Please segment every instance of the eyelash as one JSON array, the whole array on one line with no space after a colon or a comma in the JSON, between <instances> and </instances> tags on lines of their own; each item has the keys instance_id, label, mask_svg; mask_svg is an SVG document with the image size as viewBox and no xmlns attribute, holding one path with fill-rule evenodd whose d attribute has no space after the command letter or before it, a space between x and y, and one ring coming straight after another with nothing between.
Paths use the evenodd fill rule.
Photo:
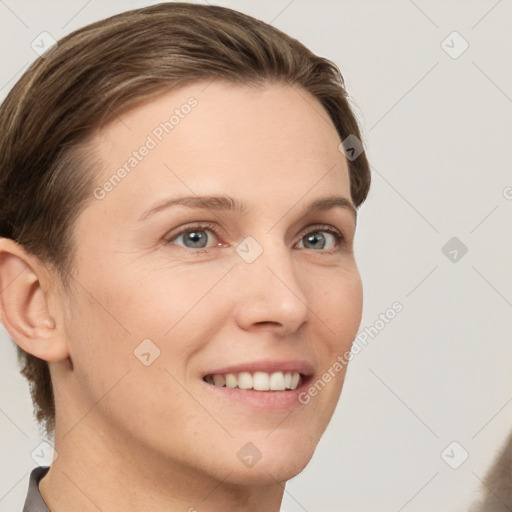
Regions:
<instances>
[{"instance_id":1,"label":"eyelash","mask_svg":"<svg viewBox=\"0 0 512 512\"><path fill-rule=\"evenodd\" d=\"M345 238L339 230L329 225L314 225L307 228L307 230L301 232L299 239L300 242L306 235L318 232L327 232L333 235L337 242L336 247L329 250L325 250L313 251L316 252L331 254L334 252L338 251L345 241ZM207 222L203 223L199 223L188 226L175 234L170 238L165 240L169 245L174 240L185 233L197 230L197 231L208 230L212 231L217 237L221 237L220 231L216 225L212 223ZM213 248L211 247L207 249L203 248L193 249L195 248L181 247L191 253L207 253Z\"/></svg>"}]
</instances>

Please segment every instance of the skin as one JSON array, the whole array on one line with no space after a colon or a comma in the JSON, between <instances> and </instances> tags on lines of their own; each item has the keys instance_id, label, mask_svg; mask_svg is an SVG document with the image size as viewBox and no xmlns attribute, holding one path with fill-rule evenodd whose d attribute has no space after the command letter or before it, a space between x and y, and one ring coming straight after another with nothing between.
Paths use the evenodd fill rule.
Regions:
<instances>
[{"instance_id":1,"label":"skin","mask_svg":"<svg viewBox=\"0 0 512 512\"><path fill-rule=\"evenodd\" d=\"M210 369L257 360L303 359L313 364L315 381L351 346L361 319L362 287L353 251L356 218L351 208L338 207L305 216L303 208L313 200L335 194L351 202L348 169L337 132L319 102L305 91L275 84L255 87L197 83L172 91L122 114L95 136L92 148L103 164L97 175L100 187L146 139L155 127L192 95L199 104L102 200L92 198L74 226L76 249L70 289L64 290L51 270L11 240L0 240L1 319L12 337L27 351L49 362L56 396L57 422L55 448L58 455L47 475L39 482L42 495L52 512L125 511L279 511L285 483L307 465L336 407L346 371L340 371L310 403L287 410L264 410L212 395L200 376ZM229 195L247 204L246 215L181 206L165 209L139 223L138 218L161 200L179 195ZM208 221L219 228L219 234L201 231L209 237L207 252L186 248L187 241L177 233L197 221ZM160 349L160 356L147 367L134 356L134 349L147 337ZM236 253L237 244L251 235L264 251L250 264ZM243 465L236 454L249 441L263 454L252 468ZM308 245L306 235L319 232L325 236L325 244ZM318 223L340 231L345 240L340 244Z\"/></svg>"}]
</instances>

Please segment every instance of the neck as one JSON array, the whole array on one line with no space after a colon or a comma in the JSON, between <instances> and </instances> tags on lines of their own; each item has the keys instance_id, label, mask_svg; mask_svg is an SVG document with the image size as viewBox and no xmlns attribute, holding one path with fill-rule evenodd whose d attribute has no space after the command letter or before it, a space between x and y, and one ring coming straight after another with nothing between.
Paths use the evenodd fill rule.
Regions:
<instances>
[{"instance_id":1,"label":"neck","mask_svg":"<svg viewBox=\"0 0 512 512\"><path fill-rule=\"evenodd\" d=\"M215 512L220 511L279 512L285 485L271 478L254 484L245 485L233 476L234 472L220 475L211 475L158 454L145 447L138 447L133 439L126 439L120 434L86 420L70 430L60 429L57 417L55 437L55 450L58 456L39 485L39 490L49 509L53 512L111 512L115 511L132 512L143 510L155 512Z\"/></svg>"}]
</instances>

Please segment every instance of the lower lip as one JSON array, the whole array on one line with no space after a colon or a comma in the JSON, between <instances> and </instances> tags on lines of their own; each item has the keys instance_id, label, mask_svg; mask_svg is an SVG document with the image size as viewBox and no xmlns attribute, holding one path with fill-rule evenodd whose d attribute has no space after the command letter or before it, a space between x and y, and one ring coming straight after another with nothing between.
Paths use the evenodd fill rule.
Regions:
<instances>
[{"instance_id":1,"label":"lower lip","mask_svg":"<svg viewBox=\"0 0 512 512\"><path fill-rule=\"evenodd\" d=\"M303 382L295 390L279 391L267 391L245 390L238 388L231 388L216 386L203 381L209 392L214 393L216 397L229 400L258 409L271 410L288 410L303 406L298 397L308 388L310 377L303 378Z\"/></svg>"}]
</instances>

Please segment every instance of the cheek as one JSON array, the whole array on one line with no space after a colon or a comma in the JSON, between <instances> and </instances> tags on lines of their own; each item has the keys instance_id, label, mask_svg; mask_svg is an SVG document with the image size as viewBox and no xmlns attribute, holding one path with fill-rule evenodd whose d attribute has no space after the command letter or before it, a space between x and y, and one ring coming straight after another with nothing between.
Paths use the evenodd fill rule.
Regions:
<instances>
[{"instance_id":1,"label":"cheek","mask_svg":"<svg viewBox=\"0 0 512 512\"><path fill-rule=\"evenodd\" d=\"M66 337L69 345L70 357L73 367L75 391L78 395L84 395L85 399L94 404L128 371L133 364L133 345L135 340L117 309L99 289L88 285L82 281L80 289L75 291L74 300L66 320Z\"/></svg>"},{"instance_id":2,"label":"cheek","mask_svg":"<svg viewBox=\"0 0 512 512\"><path fill-rule=\"evenodd\" d=\"M317 291L310 305L313 312L324 325L329 334L328 338L331 342L331 348L338 349L351 344L356 335L361 321L363 296L361 279L355 265L350 270L344 269L333 271L315 284Z\"/></svg>"},{"instance_id":3,"label":"cheek","mask_svg":"<svg viewBox=\"0 0 512 512\"><path fill-rule=\"evenodd\" d=\"M147 265L133 265L125 264L113 265L104 269L99 268L82 280L91 294L82 298L83 308L78 314L91 316L96 328L111 330L120 328L125 338L131 338L134 342L138 339L164 337L204 300L229 268L226 264L204 267L193 265L172 266L153 262Z\"/></svg>"},{"instance_id":4,"label":"cheek","mask_svg":"<svg viewBox=\"0 0 512 512\"><path fill-rule=\"evenodd\" d=\"M137 272L122 274L120 265L119 270L104 273L97 269L89 275L87 281L82 274L81 286L77 291L77 303L73 307L68 322L68 335L71 355L78 383L87 395L89 402L94 403L129 371L129 375L117 391L121 395L131 382L134 387L132 398L127 393L128 403L148 388L161 388L162 396L169 396L169 390L175 386L176 397L180 395L179 387L164 369L168 369L179 382L183 382L187 375L190 360L215 337L225 324L227 301L220 299L218 293L220 288L215 286L226 272L225 268L210 268L201 272L198 268L166 269L149 272L141 269ZM144 403L150 410L151 399L144 399Z\"/></svg>"},{"instance_id":5,"label":"cheek","mask_svg":"<svg viewBox=\"0 0 512 512\"><path fill-rule=\"evenodd\" d=\"M193 266L154 271L134 284L127 286L122 282L123 295L134 298L123 305L119 313L137 337L159 340L168 351L175 351L184 355L194 351L196 342L205 343L204 336L224 320L228 302L218 298L222 290L222 278L230 267L223 264L201 268Z\"/></svg>"},{"instance_id":6,"label":"cheek","mask_svg":"<svg viewBox=\"0 0 512 512\"><path fill-rule=\"evenodd\" d=\"M336 406L342 389L348 362L348 358L353 341L357 334L361 321L363 296L361 278L355 266L351 271L341 270L332 274L329 280L323 281L324 285L322 291L315 296L315 301L311 308L318 319L317 326L317 332L324 332L321 342L315 345L316 356L319 363L320 371L317 378L327 383L317 383L316 388L313 393L318 410L322 411L322 417L325 422L329 420Z\"/></svg>"}]
</instances>

